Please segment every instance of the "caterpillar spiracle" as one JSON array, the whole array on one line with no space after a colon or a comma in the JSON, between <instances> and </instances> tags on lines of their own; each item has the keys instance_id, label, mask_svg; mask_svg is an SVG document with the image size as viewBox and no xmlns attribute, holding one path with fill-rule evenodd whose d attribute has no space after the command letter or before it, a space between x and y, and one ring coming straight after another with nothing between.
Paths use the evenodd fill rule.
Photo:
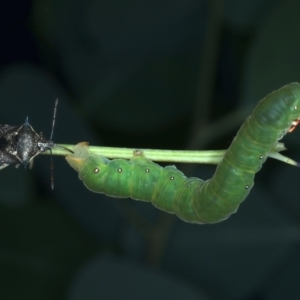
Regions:
<instances>
[{"instance_id":1,"label":"caterpillar spiracle","mask_svg":"<svg viewBox=\"0 0 300 300\"><path fill-rule=\"evenodd\" d=\"M109 196L123 198L129 197L137 200L148 201L161 210L175 214L184 221L198 224L219 222L228 218L231 214L236 212L239 206L248 195L254 184L255 173L259 171L272 149L285 134L294 130L300 121L300 83L291 83L270 94L260 101L250 116L245 120L217 168L212 178L206 181L196 178L188 178L174 166L162 167L143 156L142 152L137 151L130 160L119 159L109 160L105 157L94 155L89 152L87 143L79 143L73 148L74 154L70 153L66 158L67 162L79 173L79 177L88 189L94 192L103 193Z\"/></svg>"}]
</instances>

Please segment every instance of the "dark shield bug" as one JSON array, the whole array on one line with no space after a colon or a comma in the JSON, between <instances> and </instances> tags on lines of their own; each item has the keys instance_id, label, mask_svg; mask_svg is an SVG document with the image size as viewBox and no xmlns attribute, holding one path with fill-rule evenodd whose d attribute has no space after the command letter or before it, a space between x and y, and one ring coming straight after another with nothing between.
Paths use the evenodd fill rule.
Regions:
<instances>
[{"instance_id":1,"label":"dark shield bug","mask_svg":"<svg viewBox=\"0 0 300 300\"><path fill-rule=\"evenodd\" d=\"M52 153L52 148L59 147L67 150L71 152L72 151L64 147L58 145L53 142L52 139L56 116L57 107L58 103L58 99L56 99L54 110L53 120L51 134L49 141L43 137L42 133L38 134L33 128L30 124L27 117L23 125L19 127L6 125L0 126L0 170L11 164L22 164L26 168L29 163L31 163L36 156L48 150ZM52 175L52 189L53 187L53 173ZM53 171L53 165L51 162L51 168Z\"/></svg>"}]
</instances>

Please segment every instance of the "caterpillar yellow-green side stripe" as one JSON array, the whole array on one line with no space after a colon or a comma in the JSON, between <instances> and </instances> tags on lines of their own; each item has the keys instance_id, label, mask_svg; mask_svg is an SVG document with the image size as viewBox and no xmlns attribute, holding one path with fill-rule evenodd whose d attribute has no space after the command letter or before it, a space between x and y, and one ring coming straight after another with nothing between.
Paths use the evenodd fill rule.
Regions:
<instances>
[{"instance_id":1,"label":"caterpillar yellow-green side stripe","mask_svg":"<svg viewBox=\"0 0 300 300\"><path fill-rule=\"evenodd\" d=\"M291 83L270 94L259 102L257 106L241 127L217 168L212 178L206 181L196 178L188 178L174 166L162 167L143 156L142 151L136 151L130 160L118 159L110 160L98 155L93 155L89 152L87 143L80 143L73 148L74 154L69 154L66 158L69 164L79 173L79 177L88 189L94 192L103 193L109 196L123 198L129 197L137 200L148 201L161 210L175 214L184 221L198 224L219 222L226 219L237 210L239 206L248 195L254 184L254 176L260 169L270 153L277 143L287 132L291 132L298 125L300 118L300 83Z\"/></svg>"}]
</instances>

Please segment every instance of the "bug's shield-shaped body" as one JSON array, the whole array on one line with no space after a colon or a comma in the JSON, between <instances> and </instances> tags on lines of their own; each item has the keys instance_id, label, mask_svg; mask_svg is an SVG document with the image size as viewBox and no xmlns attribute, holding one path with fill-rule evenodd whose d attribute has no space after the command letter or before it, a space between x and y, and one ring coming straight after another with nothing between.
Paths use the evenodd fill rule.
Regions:
<instances>
[{"instance_id":1,"label":"bug's shield-shaped body","mask_svg":"<svg viewBox=\"0 0 300 300\"><path fill-rule=\"evenodd\" d=\"M16 156L20 163L25 167L32 161L34 157L35 157L41 153L54 147L55 145L52 140L47 140L43 137L42 133L38 134L35 131L28 121L28 118L26 118L25 122L17 131L18 135L16 147Z\"/></svg>"},{"instance_id":2,"label":"bug's shield-shaped body","mask_svg":"<svg viewBox=\"0 0 300 300\"><path fill-rule=\"evenodd\" d=\"M66 157L70 165L77 171L84 184L92 191L116 197L128 197L145 201L150 201L157 207L165 211L175 214L185 221L195 223L215 223L226 219L237 210L239 206L248 195L254 184L254 178L280 139L288 132L292 132L299 123L300 117L300 83L291 83L272 93L260 101L250 117L246 119L223 158L212 178L206 181L195 178L188 178L173 166L163 168L147 159L140 153L135 153L129 161L121 159L109 160L101 156L89 154L87 144L81 143L75 146L74 153Z\"/></svg>"}]
</instances>

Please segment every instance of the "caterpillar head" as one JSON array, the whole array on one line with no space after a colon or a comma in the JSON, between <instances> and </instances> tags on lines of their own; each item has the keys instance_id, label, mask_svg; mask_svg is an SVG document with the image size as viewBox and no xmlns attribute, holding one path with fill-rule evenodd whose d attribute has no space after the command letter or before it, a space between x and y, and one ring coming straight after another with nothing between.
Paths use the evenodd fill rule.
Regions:
<instances>
[{"instance_id":1,"label":"caterpillar head","mask_svg":"<svg viewBox=\"0 0 300 300\"><path fill-rule=\"evenodd\" d=\"M289 133L293 132L300 122L300 100L299 87L299 83L295 83L292 85L291 92L293 96L291 100L291 103L289 103L290 111L290 127L288 131Z\"/></svg>"},{"instance_id":2,"label":"caterpillar head","mask_svg":"<svg viewBox=\"0 0 300 300\"><path fill-rule=\"evenodd\" d=\"M295 82L287 85L283 87L278 90L273 92L260 101L253 113L252 118L256 120L255 122L261 127L269 127L272 131L282 132L279 135L279 139L283 137L287 132L292 132L300 122L300 83Z\"/></svg>"}]
</instances>

